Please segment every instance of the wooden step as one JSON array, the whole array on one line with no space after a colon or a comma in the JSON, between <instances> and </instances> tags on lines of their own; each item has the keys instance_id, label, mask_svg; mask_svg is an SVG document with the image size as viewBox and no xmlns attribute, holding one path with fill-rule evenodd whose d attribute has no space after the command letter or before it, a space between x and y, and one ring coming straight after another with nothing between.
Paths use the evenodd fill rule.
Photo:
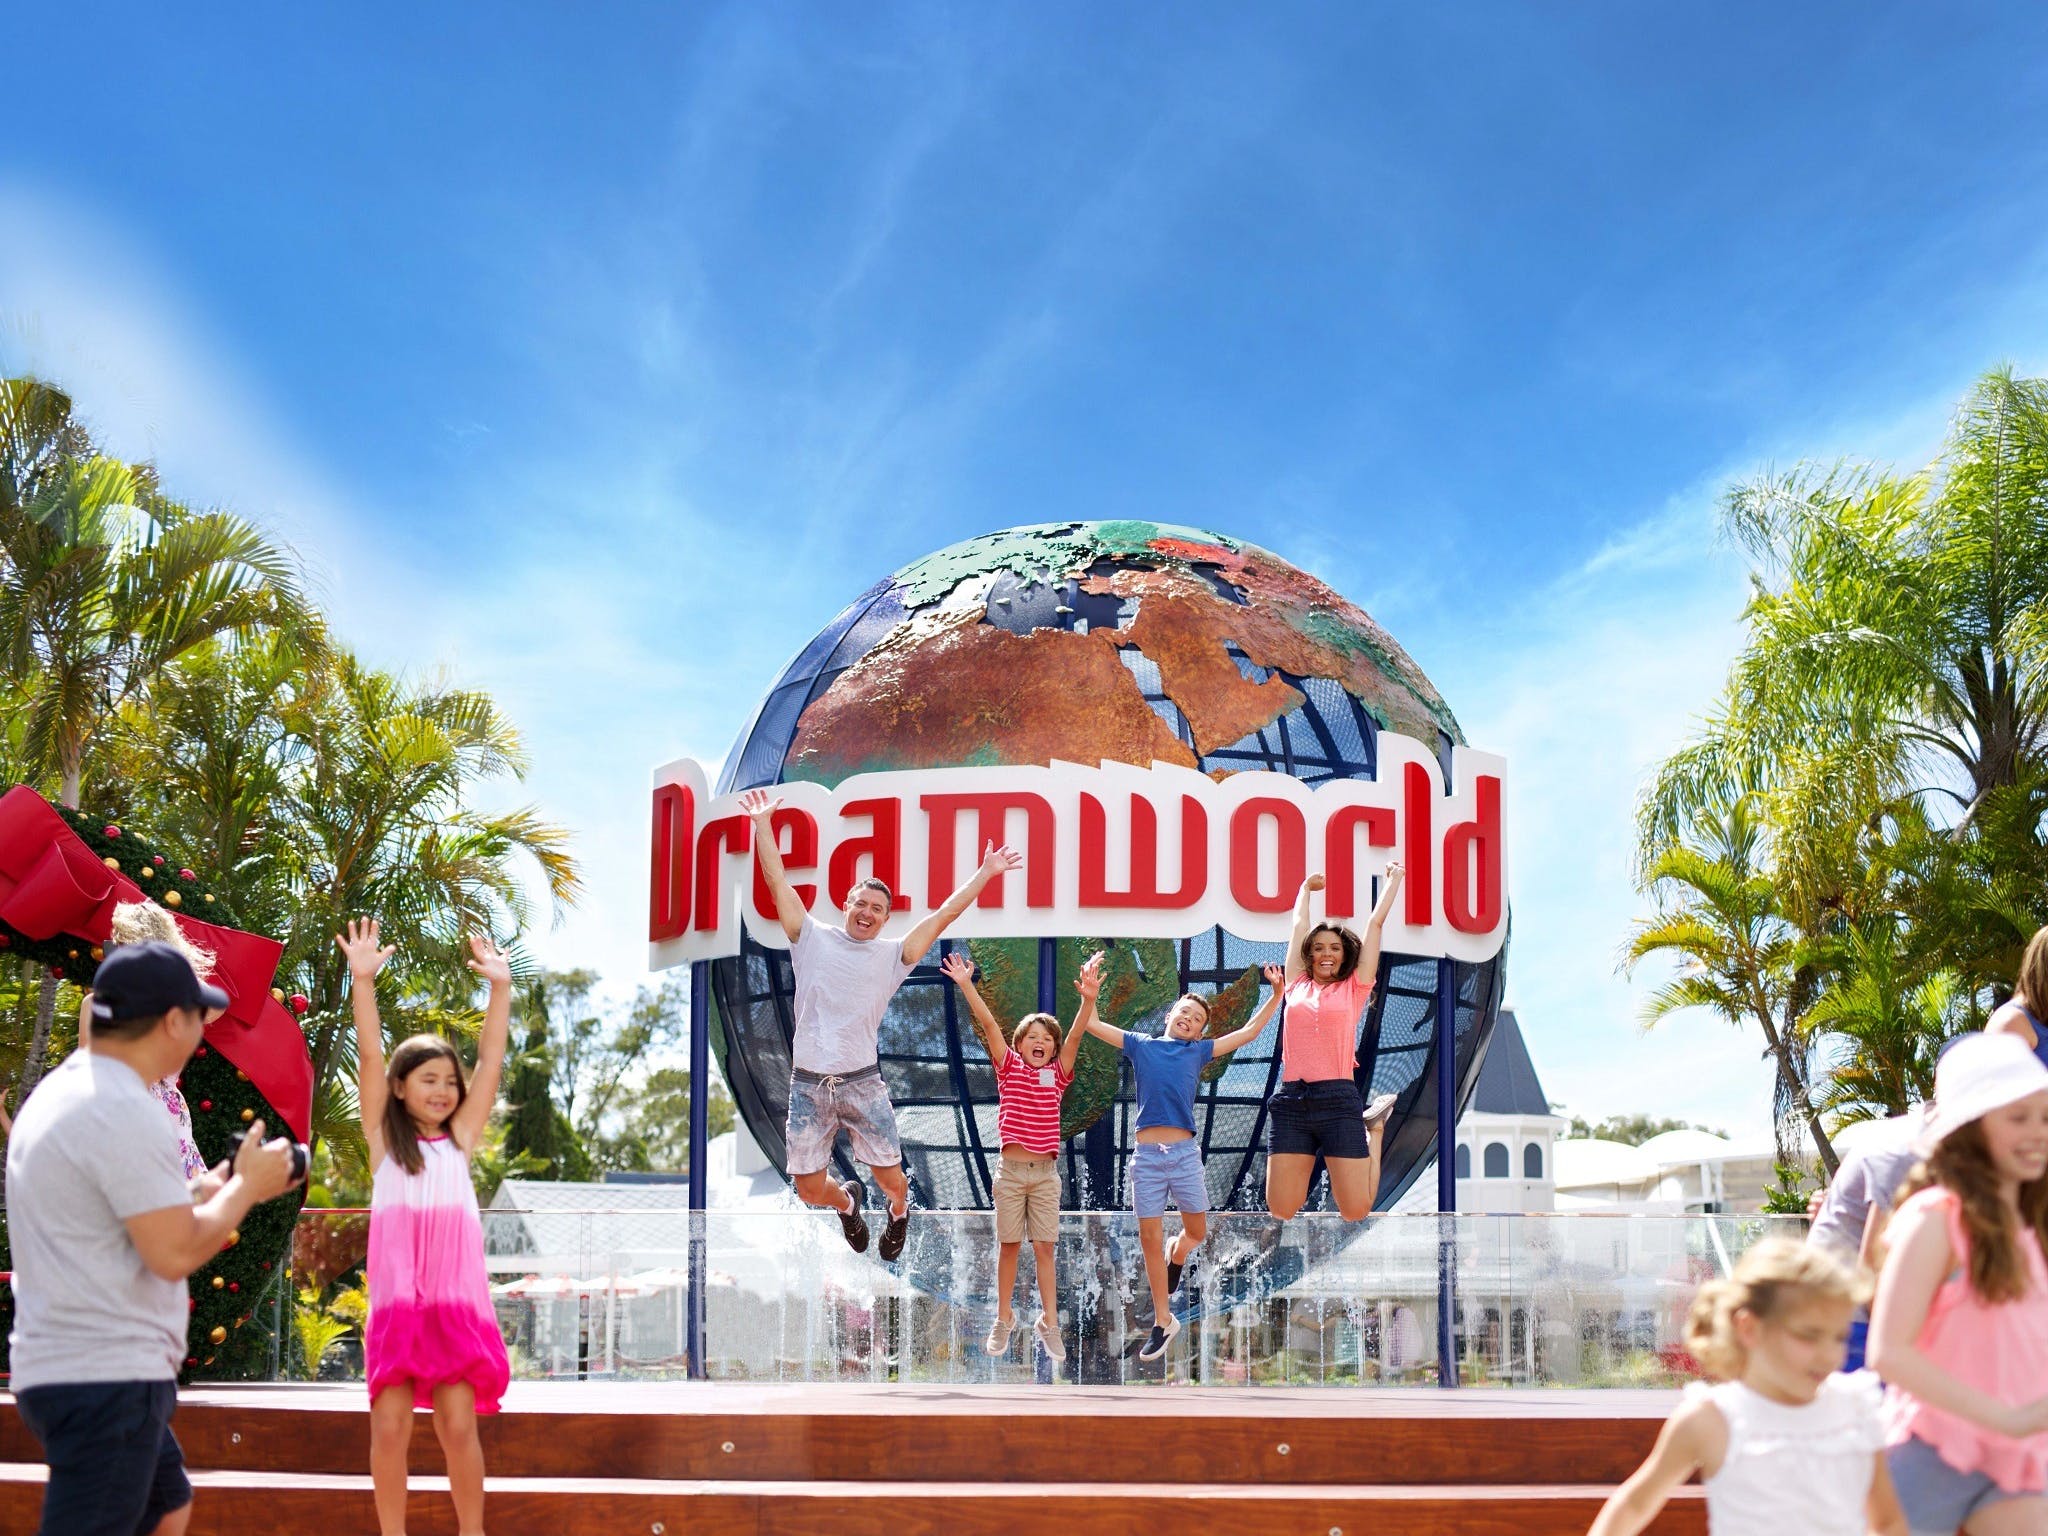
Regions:
<instances>
[{"instance_id":1,"label":"wooden step","mask_svg":"<svg viewBox=\"0 0 2048 1536\"><path fill-rule=\"evenodd\" d=\"M759 1481L1026 1482L1072 1471L1078 1448L1093 1455L1085 1475L1093 1482L1214 1483L1291 1487L1326 1485L1612 1485L1645 1458L1677 1394L1658 1392L1546 1392L1335 1389L1090 1388L520 1383L509 1393L503 1413L483 1421L484 1455L494 1477ZM185 1392L174 1423L189 1466L333 1477L368 1467L368 1405L361 1388L214 1387ZM7 1399L0 1399L0 1462L34 1462L40 1453ZM412 1465L426 1475L444 1470L436 1440L424 1414L415 1419Z\"/></svg>"},{"instance_id":2,"label":"wooden step","mask_svg":"<svg viewBox=\"0 0 2048 1536\"><path fill-rule=\"evenodd\" d=\"M1351 1485L1264 1487L1219 1483L700 1481L493 1477L488 1484L488 1521L497 1536L837 1536L1158 1536L1162 1530L1227 1530L1241 1536L1582 1536L1609 1490L1584 1485ZM195 1472L196 1501L189 1536L372 1536L377 1531L368 1476L312 1476L244 1471ZM41 1466L0 1465L0 1530L31 1531L41 1502ZM456 1530L444 1480L414 1475L408 1502L408 1529L415 1536L447 1536ZM1112 1446L1073 1441L1056 1472L1097 1471L1097 1463L1148 1456L1143 1439ZM1650 1529L1657 1536L1705 1536L1705 1504L1696 1489L1687 1489Z\"/></svg>"}]
</instances>

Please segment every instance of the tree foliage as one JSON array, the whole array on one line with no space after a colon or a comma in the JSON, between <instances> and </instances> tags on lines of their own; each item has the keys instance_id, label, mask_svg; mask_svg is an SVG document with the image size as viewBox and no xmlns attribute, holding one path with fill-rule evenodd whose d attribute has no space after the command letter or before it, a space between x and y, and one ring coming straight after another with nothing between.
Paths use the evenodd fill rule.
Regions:
<instances>
[{"instance_id":1,"label":"tree foliage","mask_svg":"<svg viewBox=\"0 0 2048 1536\"><path fill-rule=\"evenodd\" d=\"M1699 1006L1761 1033L1775 1070L1780 1125L1802 1124L1827 1164L1826 1124L1897 1112L1927 1093L1941 1043L1981 1019L2009 989L2025 939L2048 918L2048 431L2048 381L1988 373L1959 405L1937 459L1913 473L1839 463L1761 475L1730 490L1723 503L1723 529L1753 565L1745 644L1699 734L1661 766L1639 807L1639 883L1658 905L1631 940L1631 964L1656 954L1679 962L1649 1004L1655 1019ZM1738 813L1745 823L1738 847L1719 832Z\"/></svg>"}]
</instances>

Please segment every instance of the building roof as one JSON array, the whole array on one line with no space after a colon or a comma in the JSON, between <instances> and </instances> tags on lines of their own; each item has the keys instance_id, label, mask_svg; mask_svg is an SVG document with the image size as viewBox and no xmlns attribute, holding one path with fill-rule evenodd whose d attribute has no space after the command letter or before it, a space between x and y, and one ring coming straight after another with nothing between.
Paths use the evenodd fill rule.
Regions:
<instances>
[{"instance_id":1,"label":"building roof","mask_svg":"<svg viewBox=\"0 0 2048 1536\"><path fill-rule=\"evenodd\" d=\"M1554 1114L1539 1079L1513 1009L1502 1008L1492 1031L1470 1109L1489 1114L1548 1117Z\"/></svg>"},{"instance_id":2,"label":"building roof","mask_svg":"<svg viewBox=\"0 0 2048 1536\"><path fill-rule=\"evenodd\" d=\"M1596 1186L1629 1186L1655 1184L1660 1174L1659 1166L1638 1147L1603 1139L1581 1138L1556 1142L1553 1153L1554 1182L1559 1191Z\"/></svg>"}]
</instances>

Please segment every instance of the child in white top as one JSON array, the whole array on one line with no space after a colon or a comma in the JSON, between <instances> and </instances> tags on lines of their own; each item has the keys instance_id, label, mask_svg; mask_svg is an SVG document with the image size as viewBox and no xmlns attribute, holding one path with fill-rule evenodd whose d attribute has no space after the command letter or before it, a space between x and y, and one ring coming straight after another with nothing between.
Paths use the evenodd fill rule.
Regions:
<instances>
[{"instance_id":1,"label":"child in white top","mask_svg":"<svg viewBox=\"0 0 2048 1536\"><path fill-rule=\"evenodd\" d=\"M1607 1501L1589 1536L1636 1536L1648 1526L1681 1483L1697 1471L1706 1490L1710 1536L1907 1536L1908 1528L1885 1465L1880 1382L1867 1372L1841 1373L1852 1319L1868 1292L1864 1282L1823 1249L1774 1238L1745 1252L1730 1279L1703 1285L1688 1318L1687 1344L1718 1382L1694 1384L1662 1431L1649 1460Z\"/></svg>"}]
</instances>

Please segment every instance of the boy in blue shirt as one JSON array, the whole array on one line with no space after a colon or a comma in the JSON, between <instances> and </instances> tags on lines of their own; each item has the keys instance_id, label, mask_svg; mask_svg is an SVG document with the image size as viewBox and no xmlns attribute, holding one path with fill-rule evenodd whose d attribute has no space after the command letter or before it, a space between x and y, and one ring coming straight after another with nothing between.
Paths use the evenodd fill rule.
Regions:
<instances>
[{"instance_id":1,"label":"boy in blue shirt","mask_svg":"<svg viewBox=\"0 0 2048 1536\"><path fill-rule=\"evenodd\" d=\"M1156 1320L1138 1359L1159 1359L1182 1326L1170 1309L1170 1298L1191 1255L1205 1237L1208 1202L1204 1168L1195 1136L1194 1101L1203 1067L1257 1038L1271 1018L1284 991L1284 972L1276 965L1262 970L1270 992L1265 1003L1244 1027L1221 1037L1208 1039L1209 1001L1194 993L1183 994L1168 1011L1162 1036L1146 1036L1109 1026L1089 1012L1087 1030L1122 1052L1131 1061L1137 1101L1137 1126L1129 1180ZM1178 1207L1183 1222L1169 1258L1162 1233L1168 1201Z\"/></svg>"}]
</instances>

